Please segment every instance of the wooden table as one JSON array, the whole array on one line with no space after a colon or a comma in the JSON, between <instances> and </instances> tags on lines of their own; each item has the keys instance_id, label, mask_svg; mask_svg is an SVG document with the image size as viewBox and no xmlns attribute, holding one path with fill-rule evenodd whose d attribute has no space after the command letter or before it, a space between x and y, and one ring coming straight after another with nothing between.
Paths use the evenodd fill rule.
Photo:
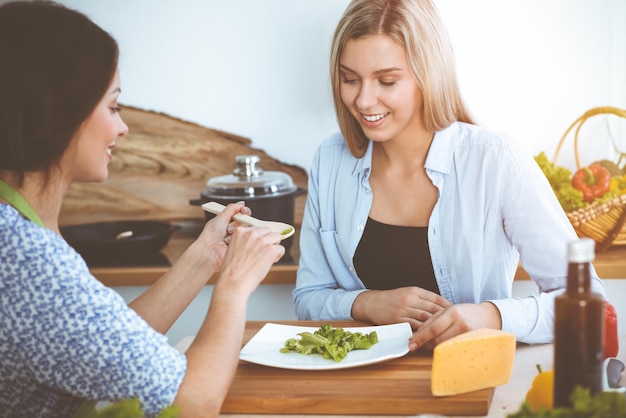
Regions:
<instances>
[{"instance_id":1,"label":"wooden table","mask_svg":"<svg viewBox=\"0 0 626 418\"><path fill-rule=\"evenodd\" d=\"M502 418L518 410L537 372L535 364L540 364L545 370L552 369L552 344L530 345L518 344L513 373L509 383L499 387L451 397L434 398L430 393L430 372L432 357L428 354L410 353L403 357L375 365L334 371L300 371L279 369L252 364L241 361L231 388L223 406L222 416L232 418L261 416L268 418L303 415L346 418L352 416L369 415L379 417L397 417L436 413L453 417L486 416L492 418ZM251 321L246 324L244 344L264 325L266 321ZM318 327L321 322L303 321L286 321L279 323ZM183 352L193 342L193 337L187 337L175 346ZM338 326L356 326L368 324L347 321L331 323ZM626 335L622 335L620 342L622 347L626 347ZM624 354L620 354L619 359L626 361Z\"/></svg>"}]
</instances>

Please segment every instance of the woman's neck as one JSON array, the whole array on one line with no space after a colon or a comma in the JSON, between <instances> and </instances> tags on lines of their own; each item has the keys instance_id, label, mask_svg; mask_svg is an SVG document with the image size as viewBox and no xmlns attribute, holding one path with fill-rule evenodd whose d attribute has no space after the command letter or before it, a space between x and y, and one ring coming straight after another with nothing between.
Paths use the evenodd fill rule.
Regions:
<instances>
[{"instance_id":1,"label":"woman's neck","mask_svg":"<svg viewBox=\"0 0 626 418\"><path fill-rule=\"evenodd\" d=\"M435 134L428 132L423 132L420 136L400 141L396 140L383 142L378 142L374 143L373 154L373 158L377 165L382 166L393 167L397 170L402 171L412 171L417 168L422 168L424 167L430 146Z\"/></svg>"},{"instance_id":2,"label":"woman's neck","mask_svg":"<svg viewBox=\"0 0 626 418\"><path fill-rule=\"evenodd\" d=\"M44 173L34 172L30 172L25 174L22 184L18 187L17 176L8 174L4 172L0 174L0 178L16 190L38 215L46 227L58 233L59 233L58 221L64 196L70 186L59 180L55 175L51 175L47 181Z\"/></svg>"}]
</instances>

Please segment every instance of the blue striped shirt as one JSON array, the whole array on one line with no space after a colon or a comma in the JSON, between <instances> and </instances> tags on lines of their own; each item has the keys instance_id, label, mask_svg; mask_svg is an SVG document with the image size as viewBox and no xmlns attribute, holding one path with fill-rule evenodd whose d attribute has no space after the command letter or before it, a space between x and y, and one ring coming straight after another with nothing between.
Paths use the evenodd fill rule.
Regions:
<instances>
[{"instance_id":1,"label":"blue striped shirt","mask_svg":"<svg viewBox=\"0 0 626 418\"><path fill-rule=\"evenodd\" d=\"M533 156L516 143L499 134L478 126L456 122L447 128L435 133L425 164L427 174L438 190L438 199L430 217L428 227L428 242L437 283L442 296L453 303L478 303L491 300L501 312L503 330L513 332L519 341L529 343L549 342L553 337L553 314L554 298L565 288L567 269L567 243L577 236ZM298 319L350 319L353 302L359 293L367 290L355 272L353 258L372 205L372 192L368 180L371 169L372 142L363 158L356 159L350 153L341 134L337 133L322 143L315 154L309 178L308 192L300 238L300 256L296 287L293 292ZM539 294L521 298L512 298L512 285L519 261L539 288ZM594 271L593 289L604 294L604 287Z\"/></svg>"}]
</instances>

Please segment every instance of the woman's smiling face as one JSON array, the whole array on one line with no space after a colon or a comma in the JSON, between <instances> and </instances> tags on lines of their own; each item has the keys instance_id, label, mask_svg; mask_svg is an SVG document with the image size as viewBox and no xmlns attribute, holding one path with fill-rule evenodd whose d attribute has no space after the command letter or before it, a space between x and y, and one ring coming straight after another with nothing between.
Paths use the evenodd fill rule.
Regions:
<instances>
[{"instance_id":1,"label":"woman's smiling face","mask_svg":"<svg viewBox=\"0 0 626 418\"><path fill-rule=\"evenodd\" d=\"M121 91L119 71L117 71L105 94L91 114L83 124L76 135L70 148L73 161L71 171L72 181L93 182L102 182L108 177L108 165L112 158L112 152L118 138L127 134L128 128L119 114L118 97Z\"/></svg>"},{"instance_id":2,"label":"woman's smiling face","mask_svg":"<svg viewBox=\"0 0 626 418\"><path fill-rule=\"evenodd\" d=\"M339 62L341 80L340 89L341 99L352 115L359 123L368 138L378 143L402 137L413 138L423 130L423 98L422 93L409 67L404 50L400 45L384 34L349 40L346 44Z\"/></svg>"}]
</instances>

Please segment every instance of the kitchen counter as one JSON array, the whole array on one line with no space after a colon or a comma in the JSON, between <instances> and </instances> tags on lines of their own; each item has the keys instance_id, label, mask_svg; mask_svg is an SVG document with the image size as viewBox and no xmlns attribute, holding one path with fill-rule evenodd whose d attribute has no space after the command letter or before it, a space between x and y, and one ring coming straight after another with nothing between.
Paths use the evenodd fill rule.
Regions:
<instances>
[{"instance_id":1,"label":"kitchen counter","mask_svg":"<svg viewBox=\"0 0 626 418\"><path fill-rule=\"evenodd\" d=\"M168 266L161 266L145 265L147 266L91 267L92 274L107 286L146 286L152 284L166 272ZM600 277L604 279L626 279L626 246L618 246L597 255L594 265ZM174 233L166 247L162 250L162 254L166 256L170 263L174 263L193 241L199 232L201 221L191 221L178 231ZM294 284L297 270L297 262L277 264L272 268L262 284ZM290 253L295 261L299 258L299 231L293 236L293 243ZM515 275L515 280L529 280L528 274L520 267ZM215 282L215 276L209 280L209 284Z\"/></svg>"},{"instance_id":2,"label":"kitchen counter","mask_svg":"<svg viewBox=\"0 0 626 418\"><path fill-rule=\"evenodd\" d=\"M92 274L107 286L149 286L161 277L169 267L160 265L147 265L133 266L99 266L90 268ZM173 233L168 243L161 253L173 264L197 237L203 224L204 220L192 220L185 222L172 222L182 227ZM295 277L298 263L292 262L274 265L262 284L288 284L295 283ZM298 243L299 237L298 227L296 233L293 237L293 242L290 253L295 261L298 257L299 251ZM209 279L208 284L214 283L216 276Z\"/></svg>"},{"instance_id":3,"label":"kitchen counter","mask_svg":"<svg viewBox=\"0 0 626 418\"><path fill-rule=\"evenodd\" d=\"M438 411L451 417L484 416L491 418L503 418L518 410L537 373L536 365L540 364L544 370L552 370L553 356L553 344L529 345L518 343L512 375L508 383L495 388L495 392L476 391L472 393L476 399L464 399L462 395L436 399L426 392L421 400L411 396L402 402L402 394L415 380L426 379L427 389L430 377L429 368L423 365L426 360L415 353L380 364L380 370L374 367L370 371L363 368L347 369L332 379L342 378L354 383L350 378L371 379L381 379L380 384L396 388L396 395L383 396L385 389L371 396L391 403L384 414L378 412L367 415L374 417L395 417L408 415L392 410L402 405L412 411L409 415ZM355 416L359 412L342 410L340 399L318 400L315 404L308 403L310 397L318 396L324 389L316 387L316 382L327 378L319 371L305 373L250 364L240 360L239 368L223 407L222 417L238 418L260 416L267 418L302 416L301 411L308 405L313 405L319 411L309 417L342 417ZM246 324L245 344L265 322L251 321ZM192 335L181 340L175 347L183 353L194 339ZM272 384L272 388L257 385L250 387L253 382L263 379ZM347 396L346 403L352 402L363 397L363 393ZM318 323L301 322L283 322L281 323L313 326ZM626 335L620 335L620 347L626 347ZM626 362L626 351L622 350L617 358ZM445 407L436 403L440 400L446 400L450 403ZM476 413L480 408L486 408L487 414ZM292 381L289 385L280 385L281 380ZM253 412L232 412L246 409ZM622 373L621 386L626 381ZM373 404L373 399L362 402ZM357 377L351 374L358 375L362 371L366 373ZM393 379L399 379L395 387ZM286 392L275 392L280 389ZM474 407L477 411L470 412ZM346 323L340 326L350 326ZM482 401L482 406L476 407Z\"/></svg>"}]
</instances>

